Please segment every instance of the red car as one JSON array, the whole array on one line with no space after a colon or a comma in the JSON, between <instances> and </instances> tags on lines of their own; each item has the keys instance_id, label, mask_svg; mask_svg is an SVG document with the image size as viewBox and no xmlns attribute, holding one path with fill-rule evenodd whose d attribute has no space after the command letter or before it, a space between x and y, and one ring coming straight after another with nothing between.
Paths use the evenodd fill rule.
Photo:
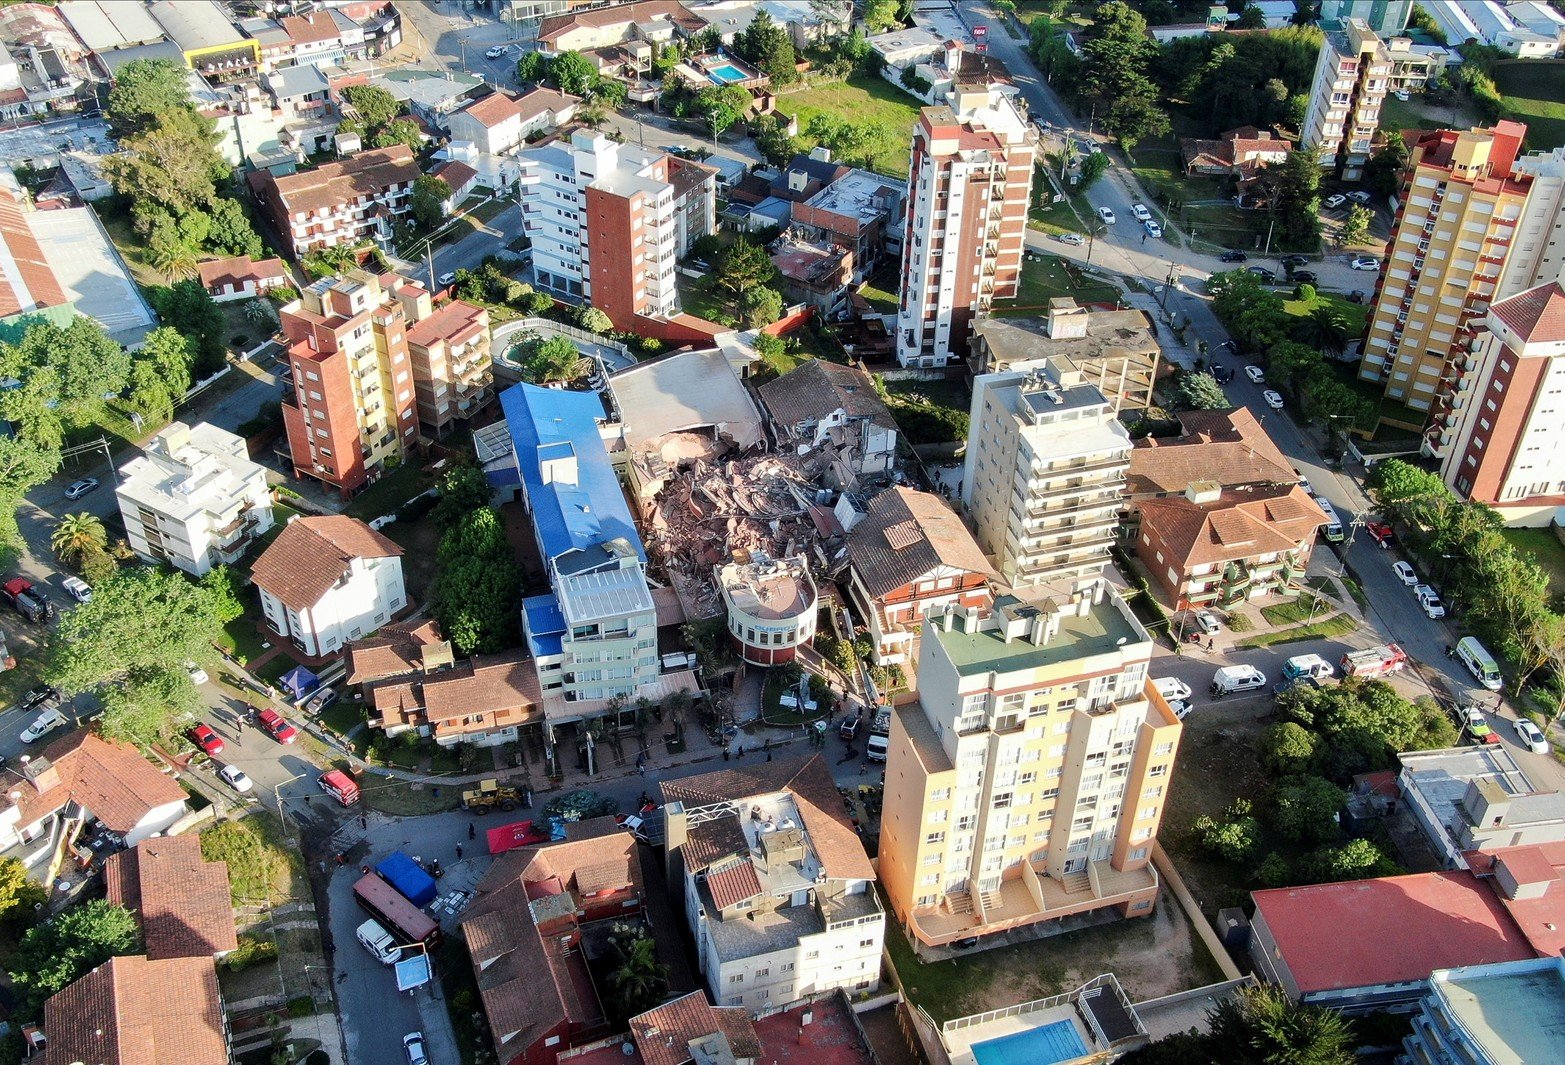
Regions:
<instances>
[{"instance_id":1,"label":"red car","mask_svg":"<svg viewBox=\"0 0 1565 1065\"><path fill-rule=\"evenodd\" d=\"M1387 548L1394 540L1394 534L1390 525L1382 522L1367 522L1366 528L1370 536L1383 548Z\"/></svg>"},{"instance_id":2,"label":"red car","mask_svg":"<svg viewBox=\"0 0 1565 1065\"><path fill-rule=\"evenodd\" d=\"M298 729L286 721L275 711L271 709L262 709L257 716L262 729L275 740L284 744L292 743L298 736Z\"/></svg>"},{"instance_id":3,"label":"red car","mask_svg":"<svg viewBox=\"0 0 1565 1065\"><path fill-rule=\"evenodd\" d=\"M202 751L211 756L216 756L224 750L224 742L208 724L199 723L190 729L189 734L190 738Z\"/></svg>"}]
</instances>

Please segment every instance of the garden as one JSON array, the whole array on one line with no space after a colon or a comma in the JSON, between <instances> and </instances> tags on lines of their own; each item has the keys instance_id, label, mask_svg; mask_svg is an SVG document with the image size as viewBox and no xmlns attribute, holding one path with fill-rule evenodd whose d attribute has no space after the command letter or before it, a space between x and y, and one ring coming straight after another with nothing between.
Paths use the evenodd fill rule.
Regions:
<instances>
[{"instance_id":1,"label":"garden","mask_svg":"<svg viewBox=\"0 0 1565 1065\"><path fill-rule=\"evenodd\" d=\"M912 131L919 118L920 101L878 75L860 72L843 81L822 83L780 97L779 107L795 116L805 151L823 141L838 140L838 155L856 163L863 162L876 172L901 179L907 176L910 160ZM841 142L850 138L835 127L844 124L853 131L850 145ZM812 124L820 116L833 127L829 135L822 137L825 128L820 123Z\"/></svg>"}]
</instances>

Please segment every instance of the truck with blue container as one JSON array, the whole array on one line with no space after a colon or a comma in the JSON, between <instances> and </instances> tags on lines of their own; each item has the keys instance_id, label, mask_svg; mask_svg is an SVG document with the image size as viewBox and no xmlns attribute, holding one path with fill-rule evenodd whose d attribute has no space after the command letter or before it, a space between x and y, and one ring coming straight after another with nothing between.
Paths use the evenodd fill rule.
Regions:
<instances>
[{"instance_id":1,"label":"truck with blue container","mask_svg":"<svg viewBox=\"0 0 1565 1065\"><path fill-rule=\"evenodd\" d=\"M435 879L418 863L401 851L396 851L375 866L375 873L416 907L424 907L434 901L438 893Z\"/></svg>"}]
</instances>

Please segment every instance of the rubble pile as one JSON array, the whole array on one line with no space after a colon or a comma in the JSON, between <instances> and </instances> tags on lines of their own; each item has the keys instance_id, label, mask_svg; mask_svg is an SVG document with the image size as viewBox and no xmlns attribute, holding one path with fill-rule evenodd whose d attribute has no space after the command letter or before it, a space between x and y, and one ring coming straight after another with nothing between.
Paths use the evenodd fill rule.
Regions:
<instances>
[{"instance_id":1,"label":"rubble pile","mask_svg":"<svg viewBox=\"0 0 1565 1065\"><path fill-rule=\"evenodd\" d=\"M780 559L805 551L825 563L818 528L810 513L817 505L824 465L821 457L811 454L759 454L714 462L698 459L675 474L654 498L643 533L650 561L678 592L687 616L693 619L715 616L722 611L721 594L713 582L713 567L754 552Z\"/></svg>"}]
</instances>

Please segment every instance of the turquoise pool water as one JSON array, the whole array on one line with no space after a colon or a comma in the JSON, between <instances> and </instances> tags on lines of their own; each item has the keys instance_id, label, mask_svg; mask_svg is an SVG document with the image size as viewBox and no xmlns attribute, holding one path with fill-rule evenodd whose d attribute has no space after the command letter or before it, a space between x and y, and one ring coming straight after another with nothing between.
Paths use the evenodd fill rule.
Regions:
<instances>
[{"instance_id":1,"label":"turquoise pool water","mask_svg":"<svg viewBox=\"0 0 1565 1065\"><path fill-rule=\"evenodd\" d=\"M970 1048L978 1065L1053 1065L1058 1062L1069 1061L1087 1054L1087 1050L1073 1024L1067 1019L1032 1029L974 1044Z\"/></svg>"},{"instance_id":2,"label":"turquoise pool water","mask_svg":"<svg viewBox=\"0 0 1565 1065\"><path fill-rule=\"evenodd\" d=\"M738 68L729 63L707 69L707 75L718 84L726 84L745 80L746 74Z\"/></svg>"}]
</instances>

